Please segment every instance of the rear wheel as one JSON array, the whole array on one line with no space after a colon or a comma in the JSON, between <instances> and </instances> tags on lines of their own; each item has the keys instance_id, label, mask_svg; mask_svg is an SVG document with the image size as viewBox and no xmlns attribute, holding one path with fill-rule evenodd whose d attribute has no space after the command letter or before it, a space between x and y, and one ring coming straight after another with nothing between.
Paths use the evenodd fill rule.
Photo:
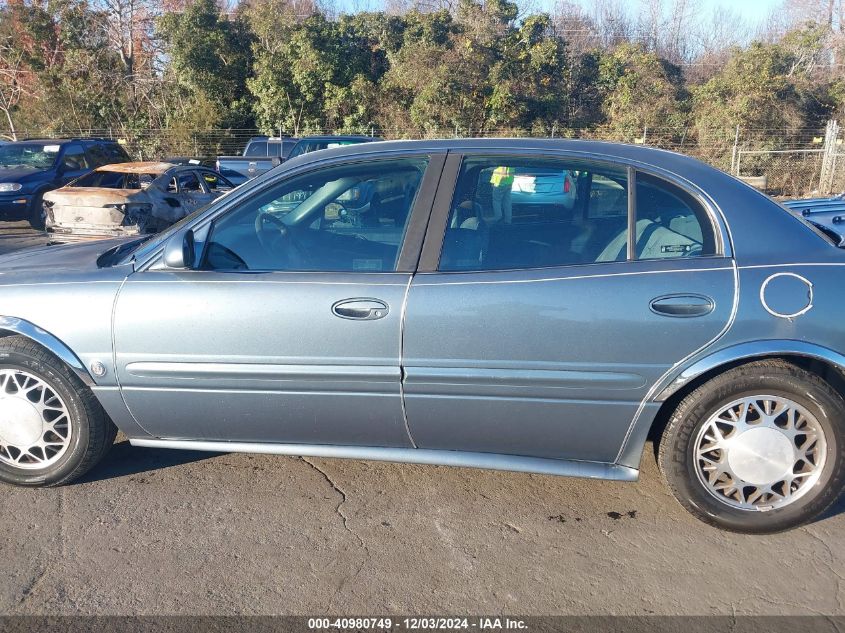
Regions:
<instances>
[{"instance_id":1,"label":"rear wheel","mask_svg":"<svg viewBox=\"0 0 845 633\"><path fill-rule=\"evenodd\" d=\"M684 398L673 414L661 440L658 457L660 468L673 494L686 509L703 521L727 530L752 533L772 533L796 527L820 515L836 500L845 481L845 436L842 429L845 401L830 385L817 376L788 363L776 360L755 362L730 370L704 384Z\"/></svg>"},{"instance_id":2,"label":"rear wheel","mask_svg":"<svg viewBox=\"0 0 845 633\"><path fill-rule=\"evenodd\" d=\"M13 336L0 339L0 481L21 486L53 486L71 482L84 474L100 460L114 442L116 428L106 415L90 390L60 360L26 337Z\"/></svg>"}]
</instances>

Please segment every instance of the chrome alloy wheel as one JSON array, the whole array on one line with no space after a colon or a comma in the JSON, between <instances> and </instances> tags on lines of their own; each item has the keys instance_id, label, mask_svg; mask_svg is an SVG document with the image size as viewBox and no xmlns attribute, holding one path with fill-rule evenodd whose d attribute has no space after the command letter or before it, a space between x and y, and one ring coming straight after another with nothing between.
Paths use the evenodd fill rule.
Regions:
<instances>
[{"instance_id":1,"label":"chrome alloy wheel","mask_svg":"<svg viewBox=\"0 0 845 633\"><path fill-rule=\"evenodd\" d=\"M35 470L49 467L61 458L68 448L71 438L70 418L67 407L55 390L41 378L22 370L14 369L1 369L0 374L0 462L22 469Z\"/></svg>"},{"instance_id":2,"label":"chrome alloy wheel","mask_svg":"<svg viewBox=\"0 0 845 633\"><path fill-rule=\"evenodd\" d=\"M813 414L793 400L779 396L759 395L736 400L721 408L704 423L694 443L696 474L707 491L721 502L738 509L764 511L790 505L809 491L819 478L824 468L827 444L823 428Z\"/></svg>"}]
</instances>

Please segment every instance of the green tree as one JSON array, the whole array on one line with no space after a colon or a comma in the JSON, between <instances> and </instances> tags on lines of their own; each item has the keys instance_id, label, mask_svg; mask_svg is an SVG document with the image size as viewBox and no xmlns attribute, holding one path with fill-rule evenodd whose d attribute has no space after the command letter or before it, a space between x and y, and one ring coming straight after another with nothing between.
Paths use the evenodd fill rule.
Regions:
<instances>
[{"instance_id":1,"label":"green tree","mask_svg":"<svg viewBox=\"0 0 845 633\"><path fill-rule=\"evenodd\" d=\"M780 45L755 42L746 50L735 49L724 69L704 84L693 88L693 119L700 148L710 155L726 155L727 149L734 141L734 130L738 126L745 142L753 141L760 148L782 146L787 130L803 127L802 98L789 71L792 65L792 56Z\"/></svg>"},{"instance_id":2,"label":"green tree","mask_svg":"<svg viewBox=\"0 0 845 633\"><path fill-rule=\"evenodd\" d=\"M609 137L630 142L648 136L647 130L660 133L662 139L680 137L687 120L687 97L680 69L638 45L622 44L609 53L600 56L596 78L602 102L602 112L605 118L601 133Z\"/></svg>"},{"instance_id":3,"label":"green tree","mask_svg":"<svg viewBox=\"0 0 845 633\"><path fill-rule=\"evenodd\" d=\"M170 100L171 114L168 121L201 129L228 127L250 127L253 123L246 84L252 67L252 37L244 21L238 17L230 19L222 15L216 0L193 0L183 12L165 14L157 23L158 34L165 45L170 61L163 78L173 87Z\"/></svg>"}]
</instances>

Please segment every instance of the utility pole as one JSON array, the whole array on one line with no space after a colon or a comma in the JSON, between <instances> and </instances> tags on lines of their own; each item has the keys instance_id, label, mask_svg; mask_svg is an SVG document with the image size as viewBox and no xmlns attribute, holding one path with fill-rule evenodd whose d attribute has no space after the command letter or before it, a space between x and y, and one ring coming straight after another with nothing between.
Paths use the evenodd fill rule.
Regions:
<instances>
[{"instance_id":1,"label":"utility pole","mask_svg":"<svg viewBox=\"0 0 845 633\"><path fill-rule=\"evenodd\" d=\"M831 119L827 124L822 155L822 160L819 189L821 194L829 194L832 192L835 170L837 143L840 128L837 121Z\"/></svg>"}]
</instances>

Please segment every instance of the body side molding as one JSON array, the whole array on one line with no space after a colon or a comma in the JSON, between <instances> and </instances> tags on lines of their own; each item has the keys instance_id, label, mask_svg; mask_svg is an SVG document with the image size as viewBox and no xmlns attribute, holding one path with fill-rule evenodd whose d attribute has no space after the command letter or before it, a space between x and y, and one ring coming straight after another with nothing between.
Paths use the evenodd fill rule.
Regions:
<instances>
[{"instance_id":1,"label":"body side molding","mask_svg":"<svg viewBox=\"0 0 845 633\"><path fill-rule=\"evenodd\" d=\"M621 481L637 481L639 473L638 469L608 463L540 458L445 450L297 444L286 444L134 438L129 438L132 446L218 452L235 452L331 458L339 458L466 467L598 479L605 479Z\"/></svg>"},{"instance_id":2,"label":"body side molding","mask_svg":"<svg viewBox=\"0 0 845 633\"><path fill-rule=\"evenodd\" d=\"M90 387L96 384L94 380L82 362L69 347L49 332L42 329L30 322L16 317L6 316L0 316L0 332L5 332L22 335L40 344L66 364L82 380L85 385Z\"/></svg>"}]
</instances>

